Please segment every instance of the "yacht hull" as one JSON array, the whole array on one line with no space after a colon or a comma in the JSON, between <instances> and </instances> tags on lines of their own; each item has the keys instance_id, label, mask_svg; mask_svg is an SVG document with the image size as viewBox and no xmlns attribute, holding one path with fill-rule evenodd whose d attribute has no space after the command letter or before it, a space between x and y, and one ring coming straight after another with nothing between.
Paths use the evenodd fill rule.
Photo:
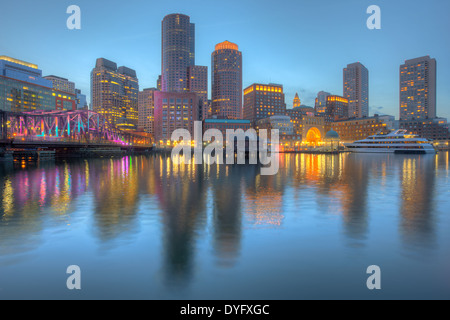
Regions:
<instances>
[{"instance_id":1,"label":"yacht hull","mask_svg":"<svg viewBox=\"0 0 450 320\"><path fill-rule=\"evenodd\" d=\"M436 154L436 150L434 148L428 149L405 149L383 148L363 148L359 147L357 148L353 148L349 146L346 147L352 152L355 153L387 153L408 154Z\"/></svg>"}]
</instances>

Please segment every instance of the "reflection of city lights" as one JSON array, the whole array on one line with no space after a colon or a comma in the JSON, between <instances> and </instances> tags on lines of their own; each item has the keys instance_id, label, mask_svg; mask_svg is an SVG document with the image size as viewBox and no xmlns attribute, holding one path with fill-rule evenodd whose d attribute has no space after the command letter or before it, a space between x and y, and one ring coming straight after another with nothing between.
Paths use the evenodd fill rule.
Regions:
<instances>
[{"instance_id":1,"label":"reflection of city lights","mask_svg":"<svg viewBox=\"0 0 450 320\"><path fill-rule=\"evenodd\" d=\"M5 184L3 190L2 202L3 208L3 210L7 216L13 213L14 205L14 190L10 179L8 177L5 181Z\"/></svg>"}]
</instances>

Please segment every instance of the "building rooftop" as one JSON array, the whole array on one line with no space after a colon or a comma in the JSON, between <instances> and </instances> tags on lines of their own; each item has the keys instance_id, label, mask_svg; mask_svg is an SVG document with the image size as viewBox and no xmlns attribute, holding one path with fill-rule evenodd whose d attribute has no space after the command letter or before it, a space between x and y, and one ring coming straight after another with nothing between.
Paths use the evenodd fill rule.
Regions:
<instances>
[{"instance_id":1,"label":"building rooftop","mask_svg":"<svg viewBox=\"0 0 450 320\"><path fill-rule=\"evenodd\" d=\"M13 58L6 56L0 56L0 60L4 60L10 62L25 66L30 68L37 69L38 69L38 65L29 63L18 59Z\"/></svg>"},{"instance_id":2,"label":"building rooftop","mask_svg":"<svg viewBox=\"0 0 450 320\"><path fill-rule=\"evenodd\" d=\"M49 75L44 77L45 78L54 78L66 81L68 81L68 79L53 75Z\"/></svg>"},{"instance_id":3,"label":"building rooftop","mask_svg":"<svg viewBox=\"0 0 450 320\"><path fill-rule=\"evenodd\" d=\"M238 45L234 43L227 41L223 41L225 42L220 43L215 46L215 51L227 49L234 50L238 51Z\"/></svg>"},{"instance_id":4,"label":"building rooftop","mask_svg":"<svg viewBox=\"0 0 450 320\"><path fill-rule=\"evenodd\" d=\"M324 138L324 140L339 140L340 138L339 134L335 131L333 130L331 130L327 132Z\"/></svg>"},{"instance_id":5,"label":"building rooftop","mask_svg":"<svg viewBox=\"0 0 450 320\"><path fill-rule=\"evenodd\" d=\"M240 119L220 119L210 118L203 121L206 123L221 123L242 124L246 124L250 123L250 120Z\"/></svg>"}]
</instances>

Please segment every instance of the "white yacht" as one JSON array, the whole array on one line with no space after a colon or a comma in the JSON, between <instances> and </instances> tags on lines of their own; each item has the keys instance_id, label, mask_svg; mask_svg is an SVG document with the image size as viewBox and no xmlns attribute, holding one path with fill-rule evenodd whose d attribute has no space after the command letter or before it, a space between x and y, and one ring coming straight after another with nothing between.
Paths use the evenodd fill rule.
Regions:
<instances>
[{"instance_id":1,"label":"white yacht","mask_svg":"<svg viewBox=\"0 0 450 320\"><path fill-rule=\"evenodd\" d=\"M345 145L350 151L358 153L391 153L414 154L429 154L427 153L435 154L436 151L431 141L409 133L405 130L398 130L387 134L379 134L371 136L363 140L356 141Z\"/></svg>"}]
</instances>

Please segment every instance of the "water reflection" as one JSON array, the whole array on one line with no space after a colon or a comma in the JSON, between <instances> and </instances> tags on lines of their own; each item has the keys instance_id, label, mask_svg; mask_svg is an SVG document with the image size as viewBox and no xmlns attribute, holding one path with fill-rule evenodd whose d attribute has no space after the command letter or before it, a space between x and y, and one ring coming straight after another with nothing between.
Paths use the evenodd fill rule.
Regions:
<instances>
[{"instance_id":1,"label":"water reflection","mask_svg":"<svg viewBox=\"0 0 450 320\"><path fill-rule=\"evenodd\" d=\"M195 269L199 239L211 236L211 246L220 267L232 267L241 257L241 243L247 228L268 229L285 227L287 217L299 214L307 216L312 212L341 217L342 232L352 245L364 245L370 232L370 224L379 205L385 205L382 197L394 204L388 208L397 219L391 219L390 223L397 223L403 243L413 247L432 245L435 237L435 197L438 191L435 187L439 172L448 176L448 152L435 156L359 155L354 154L326 155L297 154L293 155L280 155L280 172L274 176L261 176L257 166L189 165L173 163L169 156L157 155L146 157L124 157L120 159L84 160L27 166L0 164L0 182L2 198L0 206L0 258L31 252L40 247L42 234L46 231L46 221L56 221L62 229L74 222L72 216L79 211L77 206L81 198L92 223L92 235L99 243L113 248L120 245L120 239L133 239L143 227L142 219L149 215L158 215L162 237L161 263L167 280L182 283L191 278ZM141 204L145 201L154 201L157 210L150 212L142 211ZM386 191L396 189L399 195ZM93 199L91 204L84 199Z\"/></svg>"},{"instance_id":2,"label":"water reflection","mask_svg":"<svg viewBox=\"0 0 450 320\"><path fill-rule=\"evenodd\" d=\"M178 282L186 280L192 272L195 241L197 230L205 226L206 218L205 210L206 188L206 184L204 178L204 173L200 166L192 165L174 164L168 156L164 157L159 156L152 159L152 164L153 170L160 173L155 178L156 192L160 207L162 211L163 235L164 236L162 254L164 258L164 270L166 274L166 279L174 282Z\"/></svg>"},{"instance_id":3,"label":"water reflection","mask_svg":"<svg viewBox=\"0 0 450 320\"><path fill-rule=\"evenodd\" d=\"M401 174L401 203L400 207L401 221L400 227L405 243L411 246L432 246L434 239L434 213L435 194L440 191L435 189L435 183L436 175L433 173L436 167L436 163L432 157L411 157L403 159Z\"/></svg>"}]
</instances>

